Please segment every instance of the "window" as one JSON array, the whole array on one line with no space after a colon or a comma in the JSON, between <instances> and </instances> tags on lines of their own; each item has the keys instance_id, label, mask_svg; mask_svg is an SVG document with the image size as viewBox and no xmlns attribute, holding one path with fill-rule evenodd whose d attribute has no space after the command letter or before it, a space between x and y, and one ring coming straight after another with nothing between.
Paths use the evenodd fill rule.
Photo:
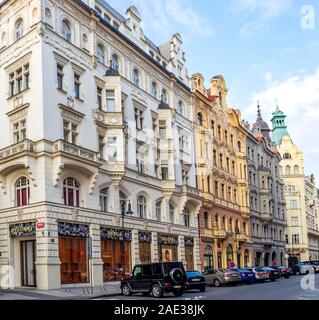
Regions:
<instances>
[{"instance_id":1,"label":"window","mask_svg":"<svg viewBox=\"0 0 319 320\"><path fill-rule=\"evenodd\" d=\"M189 179L189 170L187 170L183 169L182 172L182 180L184 185L188 185Z\"/></svg>"},{"instance_id":2,"label":"window","mask_svg":"<svg viewBox=\"0 0 319 320\"><path fill-rule=\"evenodd\" d=\"M102 104L103 96L102 92L102 88L98 87L97 88L97 101L98 107L101 111L103 106Z\"/></svg>"},{"instance_id":3,"label":"window","mask_svg":"<svg viewBox=\"0 0 319 320\"><path fill-rule=\"evenodd\" d=\"M78 182L73 178L69 178L71 177L67 178L63 181L63 192L64 204L68 206L80 207L79 206L79 194L80 186Z\"/></svg>"},{"instance_id":4,"label":"window","mask_svg":"<svg viewBox=\"0 0 319 320\"><path fill-rule=\"evenodd\" d=\"M137 108L135 108L135 115L136 127L138 130L142 130L143 129L144 119L144 112L141 110Z\"/></svg>"},{"instance_id":5,"label":"window","mask_svg":"<svg viewBox=\"0 0 319 320\"><path fill-rule=\"evenodd\" d=\"M117 22L113 21L113 27L118 30L120 26L119 25Z\"/></svg>"},{"instance_id":6,"label":"window","mask_svg":"<svg viewBox=\"0 0 319 320\"><path fill-rule=\"evenodd\" d=\"M26 177L22 177L18 179L15 185L16 193L16 206L21 207L19 206L24 206L29 204L30 194L30 186L29 181Z\"/></svg>"},{"instance_id":7,"label":"window","mask_svg":"<svg viewBox=\"0 0 319 320\"><path fill-rule=\"evenodd\" d=\"M286 152L283 156L284 159L289 159L287 160L291 159L292 159L292 158L291 154L287 153Z\"/></svg>"},{"instance_id":8,"label":"window","mask_svg":"<svg viewBox=\"0 0 319 320\"><path fill-rule=\"evenodd\" d=\"M59 90L63 90L63 86L64 70L64 66L58 63L57 66L57 87Z\"/></svg>"},{"instance_id":9,"label":"window","mask_svg":"<svg viewBox=\"0 0 319 320\"><path fill-rule=\"evenodd\" d=\"M119 71L119 60L117 55L115 54L112 55L111 63L111 67L114 71L115 70Z\"/></svg>"},{"instance_id":10,"label":"window","mask_svg":"<svg viewBox=\"0 0 319 320\"><path fill-rule=\"evenodd\" d=\"M221 142L222 139L221 134L221 126L218 126L218 138Z\"/></svg>"},{"instance_id":11,"label":"window","mask_svg":"<svg viewBox=\"0 0 319 320\"><path fill-rule=\"evenodd\" d=\"M169 178L168 165L167 161L162 161L161 166L161 170L162 180L168 180Z\"/></svg>"},{"instance_id":12,"label":"window","mask_svg":"<svg viewBox=\"0 0 319 320\"><path fill-rule=\"evenodd\" d=\"M113 162L117 161L117 138L115 137L109 137L107 140L107 145L108 161Z\"/></svg>"},{"instance_id":13,"label":"window","mask_svg":"<svg viewBox=\"0 0 319 320\"><path fill-rule=\"evenodd\" d=\"M161 221L161 207L162 203L161 202L157 202L156 205L156 220Z\"/></svg>"},{"instance_id":14,"label":"window","mask_svg":"<svg viewBox=\"0 0 319 320\"><path fill-rule=\"evenodd\" d=\"M108 188L103 188L105 189L100 190L100 208L102 212L107 212L108 210Z\"/></svg>"},{"instance_id":15,"label":"window","mask_svg":"<svg viewBox=\"0 0 319 320\"><path fill-rule=\"evenodd\" d=\"M13 125L13 135L14 143L18 143L26 139L26 121L24 118L23 120L16 122Z\"/></svg>"},{"instance_id":16,"label":"window","mask_svg":"<svg viewBox=\"0 0 319 320\"><path fill-rule=\"evenodd\" d=\"M297 209L297 200L290 200L290 209Z\"/></svg>"},{"instance_id":17,"label":"window","mask_svg":"<svg viewBox=\"0 0 319 320\"><path fill-rule=\"evenodd\" d=\"M64 120L63 122L64 134L64 140L67 142L74 144L78 144L78 134L79 136L78 129L78 124L76 123L74 123L68 120Z\"/></svg>"},{"instance_id":18,"label":"window","mask_svg":"<svg viewBox=\"0 0 319 320\"><path fill-rule=\"evenodd\" d=\"M207 212L205 212L204 215L204 223L205 229L208 229L209 227L209 216Z\"/></svg>"},{"instance_id":19,"label":"window","mask_svg":"<svg viewBox=\"0 0 319 320\"><path fill-rule=\"evenodd\" d=\"M198 113L197 118L197 124L198 126L202 126L203 125L203 121L202 114L200 113Z\"/></svg>"},{"instance_id":20,"label":"window","mask_svg":"<svg viewBox=\"0 0 319 320\"><path fill-rule=\"evenodd\" d=\"M106 111L109 112L115 112L115 91L113 90L106 90Z\"/></svg>"},{"instance_id":21,"label":"window","mask_svg":"<svg viewBox=\"0 0 319 320\"><path fill-rule=\"evenodd\" d=\"M70 22L68 20L64 19L62 22L62 37L67 41L71 42L71 29Z\"/></svg>"},{"instance_id":22,"label":"window","mask_svg":"<svg viewBox=\"0 0 319 320\"><path fill-rule=\"evenodd\" d=\"M299 168L296 164L296 166L294 166L294 175L298 175L299 173Z\"/></svg>"},{"instance_id":23,"label":"window","mask_svg":"<svg viewBox=\"0 0 319 320\"><path fill-rule=\"evenodd\" d=\"M178 106L178 112L183 115L184 115L184 106L182 101L179 101Z\"/></svg>"},{"instance_id":24,"label":"window","mask_svg":"<svg viewBox=\"0 0 319 320\"><path fill-rule=\"evenodd\" d=\"M137 212L139 217L143 219L144 218L146 217L146 198L143 196L139 196L137 200Z\"/></svg>"},{"instance_id":25,"label":"window","mask_svg":"<svg viewBox=\"0 0 319 320\"><path fill-rule=\"evenodd\" d=\"M187 207L186 209L185 207L183 216L184 218L184 223L185 227L190 227L190 211Z\"/></svg>"},{"instance_id":26,"label":"window","mask_svg":"<svg viewBox=\"0 0 319 320\"><path fill-rule=\"evenodd\" d=\"M291 173L291 167L290 166L286 166L286 175L290 175Z\"/></svg>"},{"instance_id":27,"label":"window","mask_svg":"<svg viewBox=\"0 0 319 320\"><path fill-rule=\"evenodd\" d=\"M143 173L145 173L145 157L144 153L140 152L138 149L136 152L136 154L137 168L138 172Z\"/></svg>"},{"instance_id":28,"label":"window","mask_svg":"<svg viewBox=\"0 0 319 320\"><path fill-rule=\"evenodd\" d=\"M9 95L12 96L20 93L24 90L28 89L29 87L30 72L29 69L29 63L28 63L23 66L18 68L10 73L9 76Z\"/></svg>"},{"instance_id":29,"label":"window","mask_svg":"<svg viewBox=\"0 0 319 320\"><path fill-rule=\"evenodd\" d=\"M293 226L295 227L299 225L299 221L298 217L292 217L291 220L292 227Z\"/></svg>"},{"instance_id":30,"label":"window","mask_svg":"<svg viewBox=\"0 0 319 320\"><path fill-rule=\"evenodd\" d=\"M158 94L157 84L154 82L152 84L152 96L156 98L157 98Z\"/></svg>"},{"instance_id":31,"label":"window","mask_svg":"<svg viewBox=\"0 0 319 320\"><path fill-rule=\"evenodd\" d=\"M300 244L300 241L299 234L293 234L292 237L292 244L296 244L296 245Z\"/></svg>"},{"instance_id":32,"label":"window","mask_svg":"<svg viewBox=\"0 0 319 320\"><path fill-rule=\"evenodd\" d=\"M24 23L22 18L20 18L16 21L15 26L15 41L17 41L21 38L23 37L24 31Z\"/></svg>"},{"instance_id":33,"label":"window","mask_svg":"<svg viewBox=\"0 0 319 320\"><path fill-rule=\"evenodd\" d=\"M234 146L234 137L231 133L231 144L233 148Z\"/></svg>"},{"instance_id":34,"label":"window","mask_svg":"<svg viewBox=\"0 0 319 320\"><path fill-rule=\"evenodd\" d=\"M97 49L97 57L98 61L102 62L100 63L105 63L105 57L104 48L102 44L98 44Z\"/></svg>"},{"instance_id":35,"label":"window","mask_svg":"<svg viewBox=\"0 0 319 320\"><path fill-rule=\"evenodd\" d=\"M166 121L164 120L159 120L159 131L160 139L167 139L167 134L166 136L167 130Z\"/></svg>"},{"instance_id":36,"label":"window","mask_svg":"<svg viewBox=\"0 0 319 320\"><path fill-rule=\"evenodd\" d=\"M99 135L99 155L98 155L100 159L104 159L104 146L105 148L104 140L104 136Z\"/></svg>"},{"instance_id":37,"label":"window","mask_svg":"<svg viewBox=\"0 0 319 320\"><path fill-rule=\"evenodd\" d=\"M161 100L162 102L167 103L168 101L167 93L166 89L163 89L162 91Z\"/></svg>"},{"instance_id":38,"label":"window","mask_svg":"<svg viewBox=\"0 0 319 320\"><path fill-rule=\"evenodd\" d=\"M141 85L140 84L139 71L136 69L134 69L133 72L133 83L137 86Z\"/></svg>"},{"instance_id":39,"label":"window","mask_svg":"<svg viewBox=\"0 0 319 320\"><path fill-rule=\"evenodd\" d=\"M241 143L242 142L238 141L238 152L241 152Z\"/></svg>"},{"instance_id":40,"label":"window","mask_svg":"<svg viewBox=\"0 0 319 320\"><path fill-rule=\"evenodd\" d=\"M169 206L169 221L170 223L174 223L175 221L174 213L175 209L173 205L171 203Z\"/></svg>"},{"instance_id":41,"label":"window","mask_svg":"<svg viewBox=\"0 0 319 320\"><path fill-rule=\"evenodd\" d=\"M76 98L79 99L80 99L80 88L81 86L80 75L76 73L74 73L74 93Z\"/></svg>"}]
</instances>

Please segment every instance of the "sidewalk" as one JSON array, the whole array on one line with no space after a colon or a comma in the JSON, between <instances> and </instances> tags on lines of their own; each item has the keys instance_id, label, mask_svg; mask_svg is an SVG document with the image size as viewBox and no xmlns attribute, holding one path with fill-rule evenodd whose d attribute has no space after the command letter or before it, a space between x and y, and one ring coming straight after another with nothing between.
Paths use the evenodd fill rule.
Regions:
<instances>
[{"instance_id":1,"label":"sidewalk","mask_svg":"<svg viewBox=\"0 0 319 320\"><path fill-rule=\"evenodd\" d=\"M73 300L94 299L111 296L117 297L121 294L120 286L120 282L112 282L104 285L105 286L90 288L92 287L76 287L64 288L56 290L45 291L34 288L19 288L11 290L0 290L0 300L28 300L32 299L39 300Z\"/></svg>"}]
</instances>

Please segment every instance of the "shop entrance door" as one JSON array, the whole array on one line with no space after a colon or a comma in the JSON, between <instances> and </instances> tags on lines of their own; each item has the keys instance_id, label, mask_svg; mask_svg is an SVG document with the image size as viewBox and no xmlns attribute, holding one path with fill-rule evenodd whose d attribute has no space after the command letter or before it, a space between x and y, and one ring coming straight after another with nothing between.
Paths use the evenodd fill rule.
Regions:
<instances>
[{"instance_id":1,"label":"shop entrance door","mask_svg":"<svg viewBox=\"0 0 319 320\"><path fill-rule=\"evenodd\" d=\"M36 255L36 243L35 239L30 241L23 241L20 243L21 259L21 285L23 286L32 287L36 287L36 269L35 265Z\"/></svg>"}]
</instances>

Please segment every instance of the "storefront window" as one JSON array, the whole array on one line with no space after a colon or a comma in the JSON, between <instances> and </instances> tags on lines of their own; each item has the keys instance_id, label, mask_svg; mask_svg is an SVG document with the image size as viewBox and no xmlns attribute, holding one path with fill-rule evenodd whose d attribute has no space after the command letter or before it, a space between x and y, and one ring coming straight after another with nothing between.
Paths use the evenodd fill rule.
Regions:
<instances>
[{"instance_id":1,"label":"storefront window","mask_svg":"<svg viewBox=\"0 0 319 320\"><path fill-rule=\"evenodd\" d=\"M152 262L151 248L152 240L152 234L149 232L145 232L139 231L138 235L139 239L139 250L140 262L143 264L147 264Z\"/></svg>"},{"instance_id":2,"label":"storefront window","mask_svg":"<svg viewBox=\"0 0 319 320\"><path fill-rule=\"evenodd\" d=\"M178 236L172 235L158 234L158 243L159 257L159 261L163 262L178 261Z\"/></svg>"},{"instance_id":3,"label":"storefront window","mask_svg":"<svg viewBox=\"0 0 319 320\"><path fill-rule=\"evenodd\" d=\"M204 269L212 269L214 267L213 260L213 251L211 246L207 245L204 249Z\"/></svg>"}]
</instances>

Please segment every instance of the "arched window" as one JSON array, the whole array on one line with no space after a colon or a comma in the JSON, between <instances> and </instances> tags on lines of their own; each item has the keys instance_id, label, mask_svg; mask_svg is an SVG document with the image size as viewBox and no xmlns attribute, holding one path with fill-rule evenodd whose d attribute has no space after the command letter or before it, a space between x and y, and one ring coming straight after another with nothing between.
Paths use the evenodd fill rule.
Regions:
<instances>
[{"instance_id":1,"label":"arched window","mask_svg":"<svg viewBox=\"0 0 319 320\"><path fill-rule=\"evenodd\" d=\"M111 63L111 67L114 71L115 70L119 71L119 60L117 55L115 54L112 55Z\"/></svg>"},{"instance_id":2,"label":"arched window","mask_svg":"<svg viewBox=\"0 0 319 320\"><path fill-rule=\"evenodd\" d=\"M98 44L97 49L97 57L98 59L101 63L105 63L105 57L104 48L102 44Z\"/></svg>"},{"instance_id":3,"label":"arched window","mask_svg":"<svg viewBox=\"0 0 319 320\"><path fill-rule=\"evenodd\" d=\"M70 42L71 42L71 29L70 22L66 19L65 18L62 22L62 37L66 40Z\"/></svg>"},{"instance_id":4,"label":"arched window","mask_svg":"<svg viewBox=\"0 0 319 320\"><path fill-rule=\"evenodd\" d=\"M296 166L294 166L294 175L298 175L299 173L299 168L296 164Z\"/></svg>"},{"instance_id":5,"label":"arched window","mask_svg":"<svg viewBox=\"0 0 319 320\"><path fill-rule=\"evenodd\" d=\"M156 82L153 82L152 85L152 96L156 98L157 98L158 94L157 86Z\"/></svg>"},{"instance_id":6,"label":"arched window","mask_svg":"<svg viewBox=\"0 0 319 320\"><path fill-rule=\"evenodd\" d=\"M79 200L80 184L74 178L68 177L63 182L63 192L64 204L68 206L80 207L79 206Z\"/></svg>"},{"instance_id":7,"label":"arched window","mask_svg":"<svg viewBox=\"0 0 319 320\"><path fill-rule=\"evenodd\" d=\"M283 156L284 159L292 159L292 157L290 153L285 153Z\"/></svg>"},{"instance_id":8,"label":"arched window","mask_svg":"<svg viewBox=\"0 0 319 320\"><path fill-rule=\"evenodd\" d=\"M170 223L175 223L175 213L174 215L175 209L174 207L171 203L169 206L169 219Z\"/></svg>"},{"instance_id":9,"label":"arched window","mask_svg":"<svg viewBox=\"0 0 319 320\"><path fill-rule=\"evenodd\" d=\"M286 175L290 175L291 173L291 168L288 164L288 166L286 166Z\"/></svg>"},{"instance_id":10,"label":"arched window","mask_svg":"<svg viewBox=\"0 0 319 320\"><path fill-rule=\"evenodd\" d=\"M133 83L137 86L141 85L140 84L139 71L136 69L134 69L133 72Z\"/></svg>"},{"instance_id":11,"label":"arched window","mask_svg":"<svg viewBox=\"0 0 319 320\"><path fill-rule=\"evenodd\" d=\"M139 196L137 199L137 212L139 217L142 218L146 218L146 198L143 196Z\"/></svg>"},{"instance_id":12,"label":"arched window","mask_svg":"<svg viewBox=\"0 0 319 320\"><path fill-rule=\"evenodd\" d=\"M207 212L205 212L204 215L204 221L205 229L208 229L209 227L209 216Z\"/></svg>"},{"instance_id":13,"label":"arched window","mask_svg":"<svg viewBox=\"0 0 319 320\"><path fill-rule=\"evenodd\" d=\"M161 221L162 216L161 213L161 208L162 202L160 201L156 203L156 220Z\"/></svg>"},{"instance_id":14,"label":"arched window","mask_svg":"<svg viewBox=\"0 0 319 320\"><path fill-rule=\"evenodd\" d=\"M25 177L20 177L17 181L15 185L16 193L16 206L21 207L19 206L24 206L29 204L30 192L30 187L29 180Z\"/></svg>"},{"instance_id":15,"label":"arched window","mask_svg":"<svg viewBox=\"0 0 319 320\"><path fill-rule=\"evenodd\" d=\"M17 41L21 38L23 37L24 31L24 23L22 18L20 18L16 21L15 26L15 41Z\"/></svg>"},{"instance_id":16,"label":"arched window","mask_svg":"<svg viewBox=\"0 0 319 320\"><path fill-rule=\"evenodd\" d=\"M108 211L108 188L105 188L100 190L100 207L101 211L106 212Z\"/></svg>"},{"instance_id":17,"label":"arched window","mask_svg":"<svg viewBox=\"0 0 319 320\"><path fill-rule=\"evenodd\" d=\"M166 89L163 89L162 92L161 97L161 101L165 103L167 103L168 99L167 97L167 93Z\"/></svg>"},{"instance_id":18,"label":"arched window","mask_svg":"<svg viewBox=\"0 0 319 320\"><path fill-rule=\"evenodd\" d=\"M198 126L202 126L203 124L203 118L201 113L198 113L197 118L197 124Z\"/></svg>"},{"instance_id":19,"label":"arched window","mask_svg":"<svg viewBox=\"0 0 319 320\"><path fill-rule=\"evenodd\" d=\"M190 211L187 207L186 209L185 207L183 215L184 217L184 224L186 227L190 227Z\"/></svg>"}]
</instances>

